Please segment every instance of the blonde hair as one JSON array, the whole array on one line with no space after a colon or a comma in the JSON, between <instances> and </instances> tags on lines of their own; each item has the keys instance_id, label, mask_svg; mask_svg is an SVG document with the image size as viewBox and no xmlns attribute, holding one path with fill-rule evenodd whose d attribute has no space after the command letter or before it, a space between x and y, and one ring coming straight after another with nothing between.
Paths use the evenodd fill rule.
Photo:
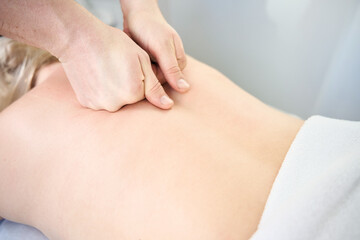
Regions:
<instances>
[{"instance_id":1,"label":"blonde hair","mask_svg":"<svg viewBox=\"0 0 360 240\"><path fill-rule=\"evenodd\" d=\"M4 37L0 37L0 112L35 86L37 72L41 67L59 61L48 52Z\"/></svg>"}]
</instances>

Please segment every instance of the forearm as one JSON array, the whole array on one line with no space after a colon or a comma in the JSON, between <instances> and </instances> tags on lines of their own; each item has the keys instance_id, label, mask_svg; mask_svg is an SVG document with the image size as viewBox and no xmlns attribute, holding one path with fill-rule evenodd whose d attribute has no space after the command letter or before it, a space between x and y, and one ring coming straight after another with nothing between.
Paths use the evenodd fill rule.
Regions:
<instances>
[{"instance_id":1,"label":"forearm","mask_svg":"<svg viewBox=\"0 0 360 240\"><path fill-rule=\"evenodd\" d=\"M29 0L25 1L21 0L0 0L1 7L0 10L0 34L36 47L42 48L50 52L55 56L60 57L64 50L68 48L79 35L90 29L92 25L99 21L73 0Z\"/></svg>"}]
</instances>

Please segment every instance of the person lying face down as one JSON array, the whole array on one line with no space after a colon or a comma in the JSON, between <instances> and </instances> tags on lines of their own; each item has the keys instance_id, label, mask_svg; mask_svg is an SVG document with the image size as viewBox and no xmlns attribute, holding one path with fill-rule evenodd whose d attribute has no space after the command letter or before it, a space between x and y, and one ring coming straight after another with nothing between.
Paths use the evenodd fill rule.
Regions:
<instances>
[{"instance_id":1,"label":"person lying face down","mask_svg":"<svg viewBox=\"0 0 360 240\"><path fill-rule=\"evenodd\" d=\"M216 70L188 56L188 63L184 73L192 88L186 95L180 95L165 85L166 90L176 103L171 111L163 111L155 108L145 100L135 104L126 106L117 112L94 111L80 106L60 64L55 63L42 68L37 75L38 85L4 110L0 115L0 215L7 219L36 227L51 239L194 239L198 240L227 239L248 239L256 230L273 183L288 150L303 121L269 107L241 89ZM25 52L30 47L22 46Z\"/></svg>"}]
</instances>

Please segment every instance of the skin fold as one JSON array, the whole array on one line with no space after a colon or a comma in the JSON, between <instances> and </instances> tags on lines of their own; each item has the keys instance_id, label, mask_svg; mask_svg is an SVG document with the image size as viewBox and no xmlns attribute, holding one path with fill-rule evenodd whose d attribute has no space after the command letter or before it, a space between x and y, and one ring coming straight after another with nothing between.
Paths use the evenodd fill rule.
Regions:
<instances>
[{"instance_id":1,"label":"skin fold","mask_svg":"<svg viewBox=\"0 0 360 240\"><path fill-rule=\"evenodd\" d=\"M175 102L172 110L165 111L155 108L145 100L135 104L126 106L116 113L86 109L80 106L61 66L53 67L53 72L46 75L48 79L0 114L0 215L11 220L35 226L51 239L171 239L218 240L247 239L255 232L273 183L288 150L303 121L278 111L264 104L238 87L220 73L206 65L188 57L188 64L183 73L193 88L186 94L180 94L169 88L164 87Z\"/></svg>"}]
</instances>

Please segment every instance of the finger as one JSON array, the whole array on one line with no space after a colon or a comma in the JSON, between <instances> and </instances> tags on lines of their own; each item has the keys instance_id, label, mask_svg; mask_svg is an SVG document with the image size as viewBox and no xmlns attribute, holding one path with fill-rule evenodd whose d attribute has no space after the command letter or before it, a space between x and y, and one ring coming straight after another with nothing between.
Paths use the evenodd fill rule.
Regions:
<instances>
[{"instance_id":1,"label":"finger","mask_svg":"<svg viewBox=\"0 0 360 240\"><path fill-rule=\"evenodd\" d=\"M154 105L162 109L170 109L173 105L174 104L173 100L169 98L169 97L164 90L161 84L156 77L152 69L151 64L149 57L143 57L140 60L145 79L144 78L145 90L145 96L148 101Z\"/></svg>"},{"instance_id":2,"label":"finger","mask_svg":"<svg viewBox=\"0 0 360 240\"><path fill-rule=\"evenodd\" d=\"M188 91L190 87L189 83L185 80L177 61L175 50L173 44L169 44L168 46L164 46L158 50L156 58L159 65L167 81L171 86L173 88L177 91L180 92L184 92Z\"/></svg>"},{"instance_id":3,"label":"finger","mask_svg":"<svg viewBox=\"0 0 360 240\"><path fill-rule=\"evenodd\" d=\"M116 96L108 96L104 97L101 97L94 100L87 100L79 101L82 106L96 111L101 110L105 110L109 112L115 112L117 111L125 105L128 104L128 103L124 101L120 98Z\"/></svg>"},{"instance_id":4,"label":"finger","mask_svg":"<svg viewBox=\"0 0 360 240\"><path fill-rule=\"evenodd\" d=\"M96 111L101 109L101 108L91 102L87 102L86 107L87 107L91 109Z\"/></svg>"},{"instance_id":5,"label":"finger","mask_svg":"<svg viewBox=\"0 0 360 240\"><path fill-rule=\"evenodd\" d=\"M154 63L150 64L152 65L152 69L156 77L160 82L162 84L166 83L166 80L159 66L157 65L159 64Z\"/></svg>"},{"instance_id":6,"label":"finger","mask_svg":"<svg viewBox=\"0 0 360 240\"><path fill-rule=\"evenodd\" d=\"M181 38L177 35L176 34L173 38L175 49L175 51L177 59L178 64L181 70L184 70L185 66L186 68L187 61L185 52L183 44Z\"/></svg>"},{"instance_id":7,"label":"finger","mask_svg":"<svg viewBox=\"0 0 360 240\"><path fill-rule=\"evenodd\" d=\"M94 110L98 110L102 109L100 107L96 105L91 101L85 97L76 95L78 102L82 107L88 108Z\"/></svg>"},{"instance_id":8,"label":"finger","mask_svg":"<svg viewBox=\"0 0 360 240\"><path fill-rule=\"evenodd\" d=\"M98 108L100 110L105 110L109 112L116 112L125 105L129 103L127 103L123 102L118 99L114 99L110 101L109 101L105 104L101 105L103 106Z\"/></svg>"},{"instance_id":9,"label":"finger","mask_svg":"<svg viewBox=\"0 0 360 240\"><path fill-rule=\"evenodd\" d=\"M89 102L86 105L86 107L96 111L101 110L105 110L109 112L115 112L119 110L124 104L120 104L122 103L111 101L113 102L100 103L100 102L96 104L97 103Z\"/></svg>"}]
</instances>

